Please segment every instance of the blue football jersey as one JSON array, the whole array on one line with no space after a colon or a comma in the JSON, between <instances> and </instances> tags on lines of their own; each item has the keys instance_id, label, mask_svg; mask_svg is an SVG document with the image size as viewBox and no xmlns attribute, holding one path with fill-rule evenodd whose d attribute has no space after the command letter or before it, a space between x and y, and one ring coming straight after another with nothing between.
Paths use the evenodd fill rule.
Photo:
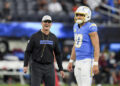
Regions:
<instances>
[{"instance_id":1,"label":"blue football jersey","mask_svg":"<svg viewBox=\"0 0 120 86\"><path fill-rule=\"evenodd\" d=\"M90 38L89 33L96 32L97 32L97 28L96 24L89 22L85 23L82 27L79 28L77 23L75 23L73 27L74 33L75 48L76 56L76 60L80 60L88 58L93 59L94 57L94 49Z\"/></svg>"}]
</instances>

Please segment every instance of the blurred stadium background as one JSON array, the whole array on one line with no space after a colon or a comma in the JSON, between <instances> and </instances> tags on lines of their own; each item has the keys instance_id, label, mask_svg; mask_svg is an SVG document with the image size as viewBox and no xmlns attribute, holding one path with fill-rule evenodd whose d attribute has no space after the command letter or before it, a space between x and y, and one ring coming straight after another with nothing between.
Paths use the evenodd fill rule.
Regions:
<instances>
[{"instance_id":1,"label":"blurred stadium background","mask_svg":"<svg viewBox=\"0 0 120 86\"><path fill-rule=\"evenodd\" d=\"M78 6L85 5L91 8L92 12L93 12L92 17L92 22L96 23L98 27L98 32L100 40L100 52L101 50L99 63L100 67L100 74L94 76L93 81L93 85L96 86L120 86L120 0L0 0L0 86L28 86L29 84L30 76L28 72L28 74L24 74L23 72L23 68L24 52L28 41L30 36L34 33L41 29L41 19L43 15L48 14L52 16L53 20L53 25L51 29L51 32L55 33L56 35L59 39L59 44L61 48L62 54L63 63L65 74L65 78L63 79L61 78L59 73L57 73L58 77L58 86L77 86L74 77L73 72L69 73L66 69L68 61L70 57L71 50L73 43L73 32L72 28L74 23L74 13ZM57 70L57 65L56 68ZM19 83L21 84L16 84Z\"/></svg>"}]
</instances>

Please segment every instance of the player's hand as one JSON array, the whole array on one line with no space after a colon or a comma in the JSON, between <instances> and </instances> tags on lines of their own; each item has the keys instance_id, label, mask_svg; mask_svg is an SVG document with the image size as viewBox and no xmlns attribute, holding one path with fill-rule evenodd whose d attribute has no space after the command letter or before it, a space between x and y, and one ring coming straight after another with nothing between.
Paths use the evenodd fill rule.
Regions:
<instances>
[{"instance_id":1,"label":"player's hand","mask_svg":"<svg viewBox=\"0 0 120 86\"><path fill-rule=\"evenodd\" d=\"M72 68L73 63L71 62L70 61L67 68L70 73L73 69Z\"/></svg>"},{"instance_id":2,"label":"player's hand","mask_svg":"<svg viewBox=\"0 0 120 86\"><path fill-rule=\"evenodd\" d=\"M28 67L24 67L23 70L24 73L27 73L28 69Z\"/></svg>"},{"instance_id":3,"label":"player's hand","mask_svg":"<svg viewBox=\"0 0 120 86\"><path fill-rule=\"evenodd\" d=\"M64 72L65 71L60 71L60 73L63 79L65 77Z\"/></svg>"},{"instance_id":4,"label":"player's hand","mask_svg":"<svg viewBox=\"0 0 120 86\"><path fill-rule=\"evenodd\" d=\"M98 65L93 65L93 72L94 74L98 74L99 73L99 69Z\"/></svg>"}]
</instances>

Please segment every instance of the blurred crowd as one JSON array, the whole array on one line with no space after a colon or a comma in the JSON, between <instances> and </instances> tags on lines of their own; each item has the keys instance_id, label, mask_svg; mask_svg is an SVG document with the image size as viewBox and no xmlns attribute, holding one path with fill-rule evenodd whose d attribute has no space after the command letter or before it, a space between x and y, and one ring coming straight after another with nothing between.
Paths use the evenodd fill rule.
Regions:
<instances>
[{"instance_id":1,"label":"blurred crowd","mask_svg":"<svg viewBox=\"0 0 120 86\"><path fill-rule=\"evenodd\" d=\"M21 22L27 21L31 22L30 21L34 22L38 21L40 22L42 17L44 14L48 14L52 16L54 22L73 23L74 21L74 13L76 10L80 5L84 5L90 7L93 13L92 15L92 19L102 23L108 21L110 17L107 15L101 13L100 10L103 10L107 12L109 11L113 14L117 14L117 13L113 10L110 10L106 8L101 5L103 3L111 7L116 7L114 8L120 9L120 0L0 0L0 22L22 21ZM105 47L103 51L101 51L99 63L100 69L100 74L99 74L94 77L95 79L95 83L98 84L104 83L119 84L120 86L120 51L118 52L113 52L109 51L109 47ZM20 49L14 49L11 51L10 52L8 42L0 40L0 60L23 60L24 58L24 51ZM68 45L66 44L62 46L61 47L63 61L67 61L69 60L72 46L71 44ZM72 80L73 81L75 82L76 81L71 79L75 76L73 76L73 71L68 78L69 80L66 82L70 84ZM117 22L119 21L115 19L111 19L111 22ZM12 57L12 59L10 58L8 57ZM120 14L120 13L118 13L119 16ZM70 77L72 78L69 78Z\"/></svg>"},{"instance_id":2,"label":"blurred crowd","mask_svg":"<svg viewBox=\"0 0 120 86\"><path fill-rule=\"evenodd\" d=\"M109 50L109 47L106 46L102 52L101 52L99 60L100 72L99 74L95 76L95 79L97 84L104 83L109 84L107 83L114 84L119 84L120 86L120 51L118 52L114 52Z\"/></svg>"},{"instance_id":3,"label":"blurred crowd","mask_svg":"<svg viewBox=\"0 0 120 86\"><path fill-rule=\"evenodd\" d=\"M56 22L73 22L74 13L78 6L84 5L90 7L93 13L92 16L93 19L97 19L97 22L101 22L105 20L109 20L107 15L100 13L99 9L100 10L103 10L107 12L107 11L111 11L111 13L115 14L117 13L113 10L109 10L108 8L102 6L101 4L103 3L107 5L107 6L114 7L118 9L120 9L120 0L88 0L0 0L0 17L1 21L33 21L41 21L41 17L45 14L47 14L51 15L55 23ZM116 14L120 14L120 13L118 13Z\"/></svg>"},{"instance_id":4,"label":"blurred crowd","mask_svg":"<svg viewBox=\"0 0 120 86\"><path fill-rule=\"evenodd\" d=\"M112 51L110 51L108 46L106 46L105 45L104 50L102 50L100 54L99 61L100 72L99 74L94 76L94 82L92 83L98 84L96 85L101 86L103 84L110 84L112 85L119 84L119 86L120 86L120 49L118 52ZM63 54L62 52L63 61L68 61L70 57L71 50L71 46L66 46L66 44L63 48ZM70 83L69 81L76 83L75 79L74 78L73 73L72 71L68 79L68 83Z\"/></svg>"}]
</instances>

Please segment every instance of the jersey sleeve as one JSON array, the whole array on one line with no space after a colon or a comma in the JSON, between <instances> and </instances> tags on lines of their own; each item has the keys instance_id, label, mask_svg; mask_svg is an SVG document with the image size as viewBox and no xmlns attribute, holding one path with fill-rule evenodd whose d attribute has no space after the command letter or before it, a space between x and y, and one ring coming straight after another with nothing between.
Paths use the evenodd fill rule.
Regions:
<instances>
[{"instance_id":1,"label":"jersey sleeve","mask_svg":"<svg viewBox=\"0 0 120 86\"><path fill-rule=\"evenodd\" d=\"M29 65L28 64L28 63L32 53L34 45L34 37L32 36L28 42L25 52L24 61L24 67Z\"/></svg>"},{"instance_id":2,"label":"jersey sleeve","mask_svg":"<svg viewBox=\"0 0 120 86\"><path fill-rule=\"evenodd\" d=\"M92 23L89 27L89 31L88 29L89 32L87 33L97 32L97 25L93 23L93 25Z\"/></svg>"},{"instance_id":3,"label":"jersey sleeve","mask_svg":"<svg viewBox=\"0 0 120 86\"><path fill-rule=\"evenodd\" d=\"M62 61L62 59L60 49L58 43L59 45L58 39L55 35L55 44L54 51L56 59L59 69L59 71L63 70Z\"/></svg>"}]
</instances>

